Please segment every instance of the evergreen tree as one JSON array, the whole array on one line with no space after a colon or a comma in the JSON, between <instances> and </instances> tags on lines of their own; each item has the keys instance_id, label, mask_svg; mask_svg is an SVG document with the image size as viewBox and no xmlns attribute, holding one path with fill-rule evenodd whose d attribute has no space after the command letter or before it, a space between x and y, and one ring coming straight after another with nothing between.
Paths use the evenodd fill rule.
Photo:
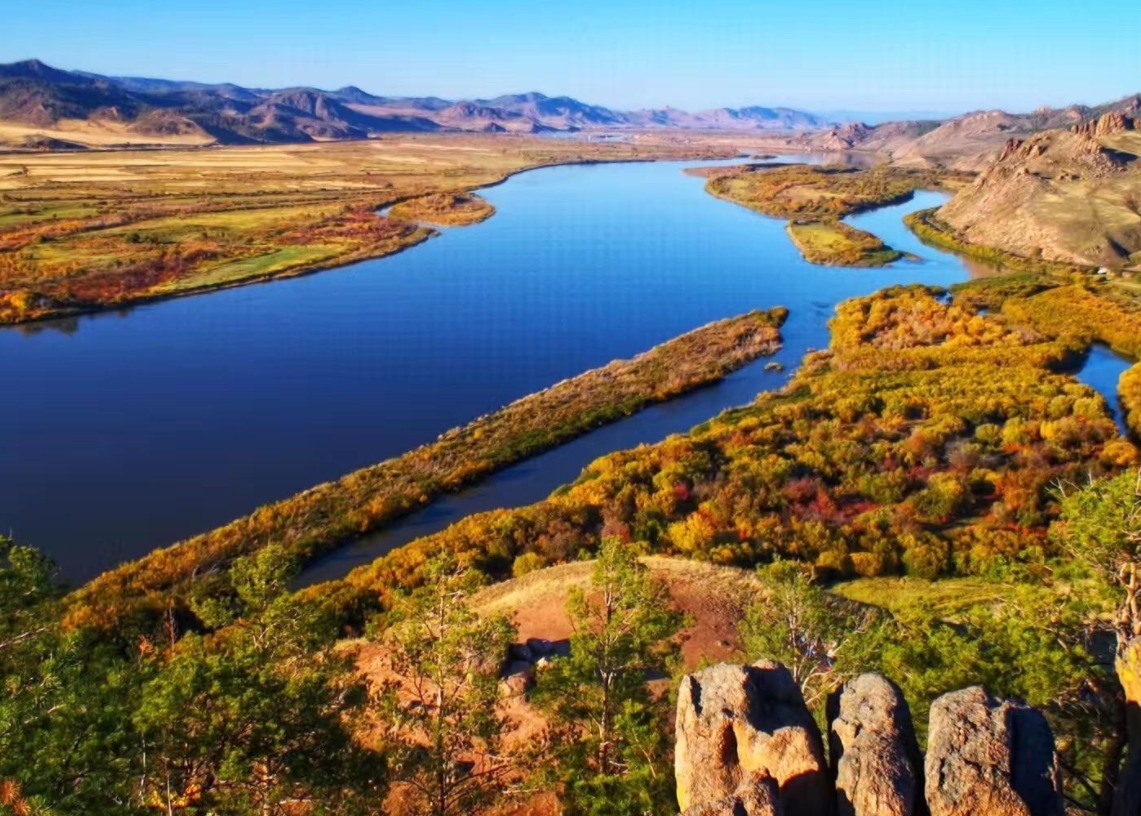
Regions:
<instances>
[{"instance_id":1,"label":"evergreen tree","mask_svg":"<svg viewBox=\"0 0 1141 816\"><path fill-rule=\"evenodd\" d=\"M667 697L653 694L646 681L669 673L678 652L674 638L684 621L681 615L671 609L668 588L653 579L632 550L616 537L603 540L588 591L573 591L567 605L573 628L569 657L556 659L539 674L534 700L551 716L550 743L557 761L565 810L569 814L639 814L667 812L675 807L671 745L668 729L671 707Z\"/></svg>"},{"instance_id":2,"label":"evergreen tree","mask_svg":"<svg viewBox=\"0 0 1141 816\"><path fill-rule=\"evenodd\" d=\"M128 813L132 790L134 742L129 727L124 728L136 699L140 666L136 660L82 632L63 632L59 626L61 589L54 564L36 551L0 537L0 813Z\"/></svg>"},{"instance_id":3,"label":"evergreen tree","mask_svg":"<svg viewBox=\"0 0 1141 816\"><path fill-rule=\"evenodd\" d=\"M826 697L847 679L870 665L878 646L879 620L873 610L859 607L829 593L814 583L806 565L788 561L778 561L758 568L757 574L765 590L763 596L748 609L741 625L742 644L748 660L769 659L778 661L787 666L800 687L809 709L820 714Z\"/></svg>"},{"instance_id":4,"label":"evergreen tree","mask_svg":"<svg viewBox=\"0 0 1141 816\"><path fill-rule=\"evenodd\" d=\"M350 731L351 714L363 706L365 698L350 659L333 648L332 627L315 606L283 593L296 570L294 562L281 547L270 547L235 564L231 572L232 596L198 603L200 618L219 629L210 635L188 634L169 647L154 647L155 676L144 685L134 721L144 743L139 790L143 805L170 813L184 809L225 813L290 814L303 805L309 813L374 813L383 794L381 758L358 747Z\"/></svg>"},{"instance_id":5,"label":"evergreen tree","mask_svg":"<svg viewBox=\"0 0 1141 816\"><path fill-rule=\"evenodd\" d=\"M425 566L426 582L422 589L400 598L384 621L388 627L383 636L394 678L385 684L378 697L379 706L390 725L387 745L394 779L424 812L439 816L476 813L493 799L498 786L511 768L511 760L501 752L501 738L507 726L499 694L500 669L514 630L504 617L481 618L471 608L467 599L481 582L477 571L460 568L452 558L443 557Z\"/></svg>"},{"instance_id":6,"label":"evergreen tree","mask_svg":"<svg viewBox=\"0 0 1141 816\"><path fill-rule=\"evenodd\" d=\"M1082 489L1063 491L1061 522L1054 530L1055 537L1068 547L1075 558L1091 567L1109 587L1115 603L1116 673L1120 688L1118 733L1105 764L1100 809L1115 816L1134 816L1141 813L1141 473L1127 473L1112 478L1092 481Z\"/></svg>"}]
</instances>

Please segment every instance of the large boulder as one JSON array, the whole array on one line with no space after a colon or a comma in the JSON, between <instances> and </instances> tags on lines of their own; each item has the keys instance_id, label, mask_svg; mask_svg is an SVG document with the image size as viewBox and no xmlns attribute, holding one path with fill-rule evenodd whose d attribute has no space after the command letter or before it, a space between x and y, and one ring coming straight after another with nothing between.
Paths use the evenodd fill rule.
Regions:
<instances>
[{"instance_id":1,"label":"large boulder","mask_svg":"<svg viewBox=\"0 0 1141 816\"><path fill-rule=\"evenodd\" d=\"M827 816L831 811L833 797L828 778L821 735L790 672L779 663L764 661L751 666L719 664L683 678L679 695L676 725L676 772L679 806L688 815L710 813L709 807L722 807L721 813L734 814L740 809L733 802L743 803L741 813L753 814L747 807L760 808L765 789L776 788L776 801L771 812L792 816Z\"/></svg>"},{"instance_id":2,"label":"large boulder","mask_svg":"<svg viewBox=\"0 0 1141 816\"><path fill-rule=\"evenodd\" d=\"M926 812L922 782L922 760L907 704L899 688L879 674L863 674L849 681L828 700L828 712L831 767L836 790L837 815L842 816L923 816Z\"/></svg>"},{"instance_id":3,"label":"large boulder","mask_svg":"<svg viewBox=\"0 0 1141 816\"><path fill-rule=\"evenodd\" d=\"M979 686L941 696L932 706L925 769L927 803L933 816L1063 816L1064 809L1058 765L1052 733L1043 716L1035 710L1014 701L995 699Z\"/></svg>"}]
</instances>

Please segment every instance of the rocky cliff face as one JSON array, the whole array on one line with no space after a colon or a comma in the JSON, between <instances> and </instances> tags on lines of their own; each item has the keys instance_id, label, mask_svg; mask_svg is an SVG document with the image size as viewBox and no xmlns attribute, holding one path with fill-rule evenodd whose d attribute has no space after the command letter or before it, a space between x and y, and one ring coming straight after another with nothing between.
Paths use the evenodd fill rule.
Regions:
<instances>
[{"instance_id":1,"label":"rocky cliff face","mask_svg":"<svg viewBox=\"0 0 1141 816\"><path fill-rule=\"evenodd\" d=\"M1074 126L1072 130L1075 133L1096 139L1136 129L1136 119L1124 111L1114 111L1106 114L1099 118Z\"/></svg>"},{"instance_id":2,"label":"rocky cliff face","mask_svg":"<svg viewBox=\"0 0 1141 816\"><path fill-rule=\"evenodd\" d=\"M828 703L829 758L826 763L821 736L788 670L778 663L764 662L751 666L721 664L685 677L678 697L676 763L679 803L683 816L941 816L1058 816L1065 812L1053 735L1041 713L1014 701L996 700L978 686L942 696L931 708L927 759L921 758L907 705L898 688L881 676L869 674L850 680Z\"/></svg>"}]
</instances>

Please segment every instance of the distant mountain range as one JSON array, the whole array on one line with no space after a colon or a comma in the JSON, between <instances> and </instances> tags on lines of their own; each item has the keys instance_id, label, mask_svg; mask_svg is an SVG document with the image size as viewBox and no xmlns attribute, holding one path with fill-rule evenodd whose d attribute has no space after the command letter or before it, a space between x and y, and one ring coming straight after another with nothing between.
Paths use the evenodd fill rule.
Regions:
<instances>
[{"instance_id":1,"label":"distant mountain range","mask_svg":"<svg viewBox=\"0 0 1141 816\"><path fill-rule=\"evenodd\" d=\"M972 112L940 121L893 121L875 125L853 122L837 125L827 129L776 138L769 145L774 149L841 151L853 150L879 153L900 164L922 166L943 166L963 170L981 170L994 160L1010 140L1024 139L1045 131L1078 127L1114 113L1133 115L1141 106L1141 94L1095 106L1075 105L1060 109L1040 108L1030 113L1019 114L996 110Z\"/></svg>"},{"instance_id":2,"label":"distant mountain range","mask_svg":"<svg viewBox=\"0 0 1141 816\"><path fill-rule=\"evenodd\" d=\"M782 107L723 108L692 113L670 107L624 112L562 96L552 97L535 92L471 100L375 95L352 85L331 91L309 88L270 89L135 77L116 77L54 68L35 59L0 66L0 145L48 149L104 145L296 143L365 138L400 132L556 133L664 130L714 131L748 135L754 148L784 151L860 151L877 153L901 164L982 170L1001 153L1006 142L1054 129L1078 127L1114 112L1134 113L1141 104L1139 95L1098 106L1076 105L1060 109L1042 108L1024 115L997 110L974 112L951 118L914 119L868 124L835 113L823 115Z\"/></svg>"},{"instance_id":3,"label":"distant mountain range","mask_svg":"<svg viewBox=\"0 0 1141 816\"><path fill-rule=\"evenodd\" d=\"M366 138L383 133L436 131L538 133L625 129L693 129L764 132L806 132L830 127L825 118L795 109L753 106L737 109L726 108L690 113L669 107L655 110L618 111L565 97L551 97L535 92L485 99L452 101L434 97L381 97L352 86L329 91L312 88L258 89L233 85L131 77L112 77L84 72L59 70L34 59L0 66L0 138L30 146L48 146L70 138L83 143L139 143L148 141L234 144L299 142Z\"/></svg>"}]
</instances>

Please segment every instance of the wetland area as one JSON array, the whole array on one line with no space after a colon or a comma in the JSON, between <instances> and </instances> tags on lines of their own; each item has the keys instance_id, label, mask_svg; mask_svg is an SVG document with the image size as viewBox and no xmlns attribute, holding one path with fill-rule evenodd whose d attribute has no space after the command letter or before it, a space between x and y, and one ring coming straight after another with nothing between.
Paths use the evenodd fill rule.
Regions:
<instances>
[{"instance_id":1,"label":"wetland area","mask_svg":"<svg viewBox=\"0 0 1141 816\"><path fill-rule=\"evenodd\" d=\"M329 577L476 508L527 504L572 478L597 455L677 433L785 382L807 350L828 345L827 321L839 302L898 283L953 284L988 270L920 242L903 224L903 215L946 201L945 193L918 191L912 199L845 219L916 259L872 269L825 267L806 262L789 239L783 222L708 195L686 170L711 164L706 161L575 165L541 168L480 192L497 214L478 226L451 229L411 251L299 278L0 331L0 368L14 395L0 409L4 456L0 463L0 513L12 533L50 553L73 582L235 518L271 501L430 442L445 431L590 368L628 357L697 327L754 309L789 308L777 371L760 359L713 386L655 406L501 473L317 564L314 577ZM1115 405L1116 373L1127 364L1098 350L1091 358L1089 381Z\"/></svg>"}]
</instances>

